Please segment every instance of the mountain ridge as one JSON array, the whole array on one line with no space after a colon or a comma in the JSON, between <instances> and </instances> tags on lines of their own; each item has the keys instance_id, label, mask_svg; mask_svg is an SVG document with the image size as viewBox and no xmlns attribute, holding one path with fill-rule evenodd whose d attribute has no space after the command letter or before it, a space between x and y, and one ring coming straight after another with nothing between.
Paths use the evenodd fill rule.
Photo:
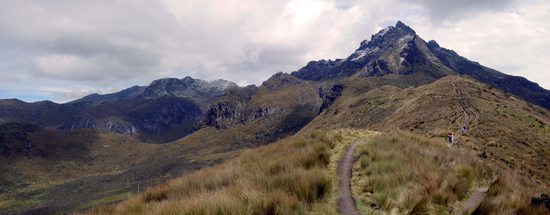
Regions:
<instances>
[{"instance_id":1,"label":"mountain ridge","mask_svg":"<svg viewBox=\"0 0 550 215\"><path fill-rule=\"evenodd\" d=\"M380 76L391 74L401 74L424 73L433 80L449 75L455 74L468 75L477 80L515 95L550 110L550 91L543 88L537 84L522 77L508 75L464 58L453 51L442 47L434 40L426 42L413 30L402 22L398 21L395 26L388 27L373 35L369 41L365 40L361 43L359 48L351 55L345 59L312 61L300 69L291 73L295 77L307 80L317 81L329 79L341 79L356 75L361 77Z\"/></svg>"},{"instance_id":2,"label":"mountain ridge","mask_svg":"<svg viewBox=\"0 0 550 215\"><path fill-rule=\"evenodd\" d=\"M9 165L35 164L47 159L53 168L65 169L65 160L76 161L69 164L72 178L82 171L94 175L93 171L106 170L103 165L109 166L109 175L102 175L92 179L83 177L71 182L61 183L58 188L38 191L60 194L90 180L95 183L85 189L96 194L93 198L66 203L63 197L55 198L55 205L35 205L37 211L85 207L79 202L123 194L131 189L124 186L126 177L152 185L164 179L166 174L181 174L224 161L246 149L266 145L287 137L317 129L353 128L386 131L394 129L420 133L436 138L444 137L449 130L455 130L463 125L465 111L463 105L468 104L468 113L475 114L471 126L472 131L464 139L475 153L485 152L488 159L503 168L513 167L527 175L531 174L543 183L549 177L541 163L547 162L549 157L544 150L534 155L533 150L549 144L545 135L549 133L550 114L545 106L548 91L527 80L506 75L459 56L456 52L441 47L434 41L426 42L411 28L399 21L395 26L388 27L362 42L357 50L345 59L312 61L294 73L276 73L259 86L252 85L241 87L232 82L222 80L206 81L189 77L159 79L146 86L135 86L116 93L103 95L93 94L65 104L49 102L26 103L19 100L0 100L0 126L2 138L3 162L0 168L14 174L0 178L7 186L0 189L16 190L38 181L35 175L15 174ZM530 134L532 138L510 135L505 131L515 129ZM55 172L41 173L61 181L67 179ZM525 161L514 166L510 156L520 156ZM117 188L106 193L101 183ZM33 197L36 193L32 192L14 196ZM139 158L139 162L131 162L134 151ZM127 150L122 158L118 150ZM20 186L19 181L30 182ZM507 122L500 127L497 122ZM272 171L279 172L278 166Z\"/></svg>"}]
</instances>

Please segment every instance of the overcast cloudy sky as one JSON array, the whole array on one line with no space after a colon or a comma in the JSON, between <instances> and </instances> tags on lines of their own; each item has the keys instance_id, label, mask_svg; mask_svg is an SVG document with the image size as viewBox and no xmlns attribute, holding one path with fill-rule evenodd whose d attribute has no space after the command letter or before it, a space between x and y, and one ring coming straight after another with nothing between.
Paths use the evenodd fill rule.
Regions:
<instances>
[{"instance_id":1,"label":"overcast cloudy sky","mask_svg":"<svg viewBox=\"0 0 550 215\"><path fill-rule=\"evenodd\" d=\"M293 72L311 60L344 58L353 52L362 40L367 39L379 30L401 20L414 29L425 40L435 39L442 46L449 48L470 59L509 74L524 76L550 90L550 3L546 0L384 0L328 0L324 1L304 0L109 0L35 0L0 0L0 98L19 98L26 101L49 100L64 102L95 92L106 93L117 91L135 85L146 85L157 78L190 76L210 80L223 78L242 85L259 84L277 71Z\"/></svg>"}]
</instances>

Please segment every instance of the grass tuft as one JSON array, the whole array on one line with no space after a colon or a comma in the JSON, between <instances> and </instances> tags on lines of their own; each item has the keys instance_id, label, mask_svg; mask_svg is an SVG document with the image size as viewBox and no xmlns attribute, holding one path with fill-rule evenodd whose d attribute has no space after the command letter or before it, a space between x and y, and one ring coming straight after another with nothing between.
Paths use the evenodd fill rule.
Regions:
<instances>
[{"instance_id":1,"label":"grass tuft","mask_svg":"<svg viewBox=\"0 0 550 215\"><path fill-rule=\"evenodd\" d=\"M335 156L345 147L337 146L345 141L349 142L353 132L343 129L338 131L310 131L287 138L267 146L243 152L239 157L216 166L204 169L170 181L162 185L150 189L141 195L114 206L101 207L88 211L92 214L191 214L195 215L208 214L282 214L331 213L331 208L335 208L336 179L335 174Z\"/></svg>"}]
</instances>

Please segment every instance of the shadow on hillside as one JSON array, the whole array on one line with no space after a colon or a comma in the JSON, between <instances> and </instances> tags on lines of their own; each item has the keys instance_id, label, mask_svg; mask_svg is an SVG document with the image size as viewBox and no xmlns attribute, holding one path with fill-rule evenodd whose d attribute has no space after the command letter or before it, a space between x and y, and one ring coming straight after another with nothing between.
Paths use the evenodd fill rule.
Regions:
<instances>
[{"instance_id":1,"label":"shadow on hillside","mask_svg":"<svg viewBox=\"0 0 550 215\"><path fill-rule=\"evenodd\" d=\"M35 132L29 136L33 144L32 155L30 156L39 156L48 160L57 161L69 160L80 161L90 159L90 145L99 140L98 133L94 131L85 129L70 131L63 131L51 129L42 129L36 132Z\"/></svg>"}]
</instances>

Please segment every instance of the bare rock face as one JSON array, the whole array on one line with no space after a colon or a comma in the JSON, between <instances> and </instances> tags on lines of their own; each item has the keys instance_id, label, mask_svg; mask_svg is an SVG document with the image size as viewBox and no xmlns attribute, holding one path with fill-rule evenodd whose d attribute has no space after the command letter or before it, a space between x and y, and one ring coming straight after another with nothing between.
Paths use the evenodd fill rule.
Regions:
<instances>
[{"instance_id":1,"label":"bare rock face","mask_svg":"<svg viewBox=\"0 0 550 215\"><path fill-rule=\"evenodd\" d=\"M146 88L143 94L143 97L148 98L155 98L167 95L170 95L178 97L202 99L214 99L219 98L224 95L227 90L238 87L235 83L228 81L224 80L206 81L198 79L194 79L190 77L186 77L182 79L171 78L165 79L160 79L153 82Z\"/></svg>"},{"instance_id":2,"label":"bare rock face","mask_svg":"<svg viewBox=\"0 0 550 215\"><path fill-rule=\"evenodd\" d=\"M74 119L63 124L58 129L65 130L71 130L85 128L94 129L94 130L111 132L125 134L133 134L137 132L137 129L130 123L119 119L113 118L97 119L93 117L87 116L89 117L85 117Z\"/></svg>"},{"instance_id":3,"label":"bare rock face","mask_svg":"<svg viewBox=\"0 0 550 215\"><path fill-rule=\"evenodd\" d=\"M330 60L329 61L323 60L310 62L304 67L297 71L292 73L293 76L307 80L323 80L335 78L343 78L348 77L360 72L366 76L380 76L389 74L398 73L403 60L400 54L416 36L415 31L401 22L397 22L396 26L391 26L372 36L370 41L366 40L362 42L357 50L345 59L338 59L334 61Z\"/></svg>"},{"instance_id":4,"label":"bare rock face","mask_svg":"<svg viewBox=\"0 0 550 215\"><path fill-rule=\"evenodd\" d=\"M245 110L248 105L247 103L238 101L236 102L223 101L213 105L209 108L203 121L204 125L213 127L218 128L227 128L231 125L236 124L243 123L245 118L244 114Z\"/></svg>"},{"instance_id":5,"label":"bare rock face","mask_svg":"<svg viewBox=\"0 0 550 215\"><path fill-rule=\"evenodd\" d=\"M247 110L249 106L250 101L257 90L256 86L251 85L243 88L236 88L230 91L219 101L210 106L210 107L206 112L204 118L199 125L199 127L203 127L208 126L218 128L227 128L232 125L241 124L245 122L247 118Z\"/></svg>"},{"instance_id":6,"label":"bare rock face","mask_svg":"<svg viewBox=\"0 0 550 215\"><path fill-rule=\"evenodd\" d=\"M290 75L290 74L279 72L274 75L262 84L263 87L264 85L267 89L272 90L276 90L281 88L285 86L297 85L303 82L301 81L304 81L300 79Z\"/></svg>"},{"instance_id":7,"label":"bare rock face","mask_svg":"<svg viewBox=\"0 0 550 215\"><path fill-rule=\"evenodd\" d=\"M342 85L334 85L330 90L328 93L325 93L322 88L319 88L319 97L323 99L323 102L320 108L320 111L318 112L321 112L329 108L335 101L338 97L340 97L343 90L344 89Z\"/></svg>"},{"instance_id":8,"label":"bare rock face","mask_svg":"<svg viewBox=\"0 0 550 215\"><path fill-rule=\"evenodd\" d=\"M222 129L237 125L259 123L274 130L288 131L295 131L324 110L330 107L341 94L344 85L339 81L347 78L363 80L370 77L399 76L403 86L415 86L428 83L449 75L467 75L489 85L546 108L550 108L550 92L524 78L507 75L483 66L460 56L455 52L442 47L434 41L426 42L412 29L400 21L395 25L384 29L361 43L358 49L346 58L342 59L313 61L297 71L290 74L279 72L259 86L238 87L235 83L223 80L207 81L186 77L182 79L170 78L153 81L149 86L135 86L119 92L105 95L93 94L66 104L58 104L48 101L28 103L17 100L0 100L0 124L13 123L32 124L41 127L53 127L65 130L70 130L86 128L117 133L154 136L172 136L162 139L163 143L183 137L202 127L208 126ZM329 87L318 90L321 83Z\"/></svg>"},{"instance_id":9,"label":"bare rock face","mask_svg":"<svg viewBox=\"0 0 550 215\"><path fill-rule=\"evenodd\" d=\"M92 129L100 131L134 135L147 139L155 139L155 142L167 142L187 135L196 130L195 126L203 117L208 108L231 90L239 88L235 83L223 80L207 81L187 77L183 79L163 79L155 81L146 87L136 86L114 93L104 95L94 94L85 97L65 104L58 104L48 101L29 103L17 100L0 100L0 124L11 123L24 123L36 125L40 127L53 127L63 130ZM158 138L148 138L153 136L158 136Z\"/></svg>"},{"instance_id":10,"label":"bare rock face","mask_svg":"<svg viewBox=\"0 0 550 215\"><path fill-rule=\"evenodd\" d=\"M322 100L319 96L317 90L308 82L284 73L277 73L263 83L260 87L250 86L233 90L229 92L216 103L209 108L200 124L199 128L204 127L214 127L218 129L231 129L237 127L244 128L250 134L254 134L255 138L251 142L263 143L273 141L279 138L295 133L312 120L318 115Z\"/></svg>"},{"instance_id":11,"label":"bare rock face","mask_svg":"<svg viewBox=\"0 0 550 215\"><path fill-rule=\"evenodd\" d=\"M418 75L424 78L419 84L429 83L448 75L467 75L477 80L522 98L528 101L546 108L550 109L550 91L544 89L537 84L522 77L511 76L483 66L476 62L471 61L459 55L454 51L441 47L434 41L426 42L412 29L400 21L395 26L391 26L372 36L370 40L361 42L360 47L348 57L344 59L312 61L302 68L292 73L292 75L301 79L318 81L340 79L355 76L362 78L391 75Z\"/></svg>"}]
</instances>

